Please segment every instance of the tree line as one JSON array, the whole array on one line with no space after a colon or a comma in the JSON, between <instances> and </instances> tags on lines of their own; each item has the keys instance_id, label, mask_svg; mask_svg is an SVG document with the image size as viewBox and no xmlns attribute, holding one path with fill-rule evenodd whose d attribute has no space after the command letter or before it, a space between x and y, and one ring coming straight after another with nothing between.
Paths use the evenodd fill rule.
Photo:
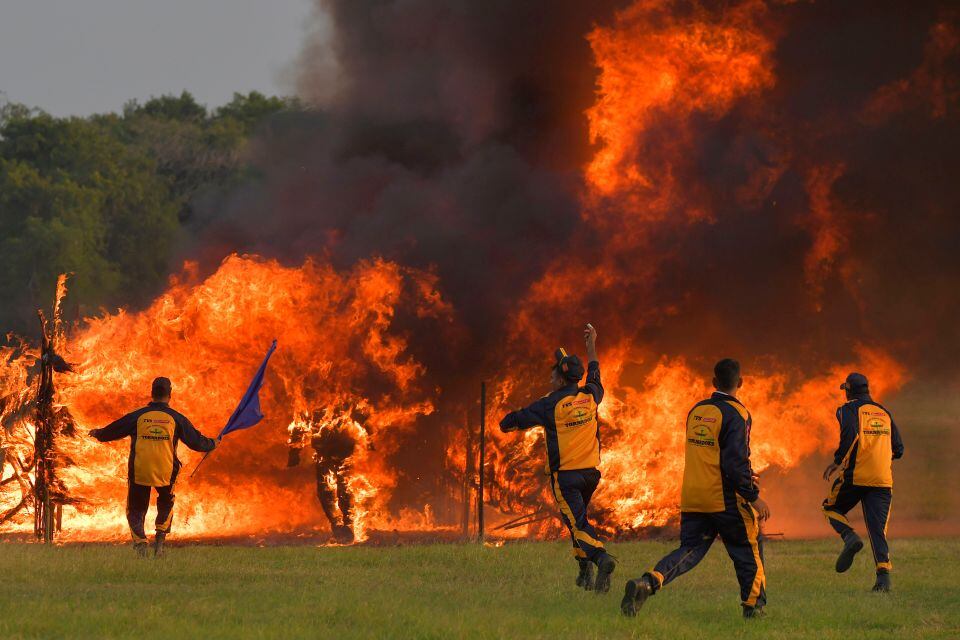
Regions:
<instances>
[{"instance_id":1,"label":"tree line","mask_svg":"<svg viewBox=\"0 0 960 640\"><path fill-rule=\"evenodd\" d=\"M252 176L246 152L253 137L277 113L301 108L295 100L264 95L260 93L236 94L230 102L211 111L187 92L153 98L142 104L131 100L120 113L60 118L12 102L0 106L0 332L33 330L37 305L49 306L58 273L77 273L69 292L72 307L88 314L100 308L147 301L164 285L174 251L193 218L196 203L205 198L214 198Z\"/></svg>"}]
</instances>

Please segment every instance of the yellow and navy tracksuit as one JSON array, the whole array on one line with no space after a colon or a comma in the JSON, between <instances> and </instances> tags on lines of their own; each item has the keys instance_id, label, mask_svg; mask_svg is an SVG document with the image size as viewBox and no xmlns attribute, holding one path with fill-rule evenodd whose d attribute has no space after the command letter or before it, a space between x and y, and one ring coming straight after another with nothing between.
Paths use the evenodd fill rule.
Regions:
<instances>
[{"instance_id":1,"label":"yellow and navy tracksuit","mask_svg":"<svg viewBox=\"0 0 960 640\"><path fill-rule=\"evenodd\" d=\"M574 382L554 391L527 407L507 414L500 423L501 430L507 432L543 426L547 452L546 472L550 474L551 488L559 504L562 519L570 534L576 558L589 560L598 564L606 553L602 542L587 518L587 509L591 498L598 485L601 475L597 467L600 461L600 444L597 411L604 394L598 361L588 362L585 387Z\"/></svg>"},{"instance_id":2,"label":"yellow and navy tracksuit","mask_svg":"<svg viewBox=\"0 0 960 640\"><path fill-rule=\"evenodd\" d=\"M681 518L680 547L663 558L647 573L656 591L698 564L707 553L718 534L733 562L741 592L742 605L746 607L764 606L766 599L762 542L759 538L759 523L757 514L751 504L759 495L751 467L749 442L752 419L746 408L733 396L716 391L711 397L695 405L688 415L686 425L685 464L681 496Z\"/></svg>"},{"instance_id":3,"label":"yellow and navy tracksuit","mask_svg":"<svg viewBox=\"0 0 960 640\"><path fill-rule=\"evenodd\" d=\"M186 417L161 402L151 402L148 406L128 414L103 428L91 431L91 435L101 442L113 441L126 437L131 438L128 472L127 518L134 542L146 542L144 523L149 503L151 486L158 492L156 527L157 534L170 533L174 500L173 487L181 465L176 454L177 445L181 440L191 449L201 452L211 451L215 446L215 442L201 434Z\"/></svg>"},{"instance_id":4,"label":"yellow and navy tracksuit","mask_svg":"<svg viewBox=\"0 0 960 640\"><path fill-rule=\"evenodd\" d=\"M891 568L886 532L892 498L892 460L902 458L904 448L898 429L889 411L871 399L867 393L857 395L837 410L837 418L840 428L840 444L834 456L834 463L839 466L840 472L832 486L831 493L823 503L823 511L832 527L845 539L854 532L845 516L857 503L861 503L875 561L878 572L889 572Z\"/></svg>"}]
</instances>

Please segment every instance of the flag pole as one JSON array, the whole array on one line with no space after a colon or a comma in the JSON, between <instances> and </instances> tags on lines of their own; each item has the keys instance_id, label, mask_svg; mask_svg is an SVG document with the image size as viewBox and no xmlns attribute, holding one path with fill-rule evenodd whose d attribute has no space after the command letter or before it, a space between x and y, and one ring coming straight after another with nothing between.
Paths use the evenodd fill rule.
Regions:
<instances>
[{"instance_id":1,"label":"flag pole","mask_svg":"<svg viewBox=\"0 0 960 640\"><path fill-rule=\"evenodd\" d=\"M224 436L236 430L249 428L259 423L263 416L260 411L259 394L269 360L277 347L277 340L274 339L254 377L237 407L217 436L216 441L218 446ZM188 477L192 478L203 463L216 448L206 453Z\"/></svg>"},{"instance_id":2,"label":"flag pole","mask_svg":"<svg viewBox=\"0 0 960 640\"><path fill-rule=\"evenodd\" d=\"M189 478L192 478L203 463L207 458L215 449L210 451L206 452L197 465L191 473Z\"/></svg>"}]
</instances>

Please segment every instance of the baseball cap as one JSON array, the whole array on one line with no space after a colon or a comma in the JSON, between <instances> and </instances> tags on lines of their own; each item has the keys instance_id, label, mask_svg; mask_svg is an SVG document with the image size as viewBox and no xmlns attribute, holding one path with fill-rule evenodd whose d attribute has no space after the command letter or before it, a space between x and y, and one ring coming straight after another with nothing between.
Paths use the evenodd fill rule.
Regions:
<instances>
[{"instance_id":1,"label":"baseball cap","mask_svg":"<svg viewBox=\"0 0 960 640\"><path fill-rule=\"evenodd\" d=\"M868 380L866 376L859 373L854 372L847 375L845 382L840 385L840 388L844 390L855 391L860 391L868 389Z\"/></svg>"},{"instance_id":2,"label":"baseball cap","mask_svg":"<svg viewBox=\"0 0 960 640\"><path fill-rule=\"evenodd\" d=\"M564 379L570 382L575 382L580 380L584 374L584 368L582 362L578 356L568 354L562 347L555 350L555 363L554 367Z\"/></svg>"}]
</instances>

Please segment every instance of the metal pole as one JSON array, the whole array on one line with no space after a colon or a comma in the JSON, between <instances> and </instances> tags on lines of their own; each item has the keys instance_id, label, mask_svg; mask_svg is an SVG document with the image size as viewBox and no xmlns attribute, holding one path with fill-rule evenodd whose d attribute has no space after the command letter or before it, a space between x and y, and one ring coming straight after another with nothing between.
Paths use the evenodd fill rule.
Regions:
<instances>
[{"instance_id":1,"label":"metal pole","mask_svg":"<svg viewBox=\"0 0 960 640\"><path fill-rule=\"evenodd\" d=\"M471 513L472 491L473 475L474 471L473 446L473 439L469 411L466 416L465 463L462 493L463 510L462 519L462 535L465 540L469 539L471 525L470 518Z\"/></svg>"},{"instance_id":2,"label":"metal pole","mask_svg":"<svg viewBox=\"0 0 960 640\"><path fill-rule=\"evenodd\" d=\"M478 540L481 544L484 539L484 511L483 507L484 503L485 467L485 429L486 395L485 382L481 382L480 407L479 455L478 515Z\"/></svg>"}]
</instances>

